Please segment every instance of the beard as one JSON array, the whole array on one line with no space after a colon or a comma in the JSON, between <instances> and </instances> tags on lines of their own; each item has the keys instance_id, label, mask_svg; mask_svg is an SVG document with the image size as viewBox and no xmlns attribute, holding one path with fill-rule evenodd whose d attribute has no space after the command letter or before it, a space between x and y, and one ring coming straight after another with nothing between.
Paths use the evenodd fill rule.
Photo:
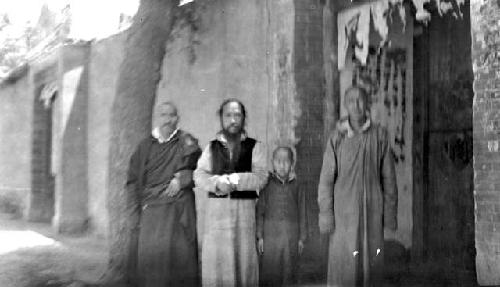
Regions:
<instances>
[{"instance_id":1,"label":"beard","mask_svg":"<svg viewBox=\"0 0 500 287\"><path fill-rule=\"evenodd\" d=\"M239 159L241 148L241 135L243 131L243 129L242 128L238 126L237 128L231 128L231 126L227 127L225 127L222 131L223 134L227 141L228 147L232 152L231 151L232 157L229 159L232 161L236 161Z\"/></svg>"},{"instance_id":2,"label":"beard","mask_svg":"<svg viewBox=\"0 0 500 287\"><path fill-rule=\"evenodd\" d=\"M222 131L225 136L229 139L232 140L239 139L241 135L243 130L242 130L241 126L237 125L229 125L231 126L224 127Z\"/></svg>"},{"instance_id":3,"label":"beard","mask_svg":"<svg viewBox=\"0 0 500 287\"><path fill-rule=\"evenodd\" d=\"M170 136L170 135L176 128L176 126L174 125L170 125L164 124L166 125L162 125L160 129L162 134L162 136L166 137Z\"/></svg>"}]
</instances>

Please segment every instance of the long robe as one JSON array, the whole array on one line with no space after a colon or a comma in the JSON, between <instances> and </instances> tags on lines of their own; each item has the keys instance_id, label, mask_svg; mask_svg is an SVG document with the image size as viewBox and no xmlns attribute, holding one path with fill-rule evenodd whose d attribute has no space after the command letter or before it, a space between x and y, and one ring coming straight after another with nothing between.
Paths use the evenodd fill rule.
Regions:
<instances>
[{"instance_id":1,"label":"long robe","mask_svg":"<svg viewBox=\"0 0 500 287\"><path fill-rule=\"evenodd\" d=\"M329 242L328 285L341 287L350 286L378 286L382 284L384 232L384 227L395 230L397 226L397 191L393 160L386 130L378 125L367 122L360 133L354 133L350 127L347 119L339 122L336 129L328 141L324 155L318 191L319 219L320 230L332 231Z\"/></svg>"},{"instance_id":2,"label":"long robe","mask_svg":"<svg viewBox=\"0 0 500 287\"><path fill-rule=\"evenodd\" d=\"M201 255L202 285L211 287L218 286L243 286L247 287L258 286L258 261L255 236L256 229L255 218L255 199L233 199L229 198L209 198L204 201L204 233L202 239ZM252 172L238 173L239 181L234 192L253 190L259 191L267 182L266 160L262 144L257 141L252 153ZM212 157L209 144L204 150L198 162L197 168L194 173L194 178L197 188L197 193L201 193L200 197L206 197L207 192L216 192L216 182L220 175L212 175ZM226 146L224 138L219 134L217 139Z\"/></svg>"},{"instance_id":3,"label":"long robe","mask_svg":"<svg viewBox=\"0 0 500 287\"><path fill-rule=\"evenodd\" d=\"M152 137L142 141L131 159L128 175L127 187L131 203L139 213L136 231L134 235L131 256L129 271L133 273L132 285L144 287L177 286L198 286L198 263L196 229L196 213L193 189L192 174L201 151L195 139L186 133L179 131L171 139L163 143ZM175 175L179 179L181 190L175 197L169 197L160 195L166 188Z\"/></svg>"},{"instance_id":4,"label":"long robe","mask_svg":"<svg viewBox=\"0 0 500 287\"><path fill-rule=\"evenodd\" d=\"M257 205L257 239L263 239L264 245L264 251L261 257L260 272L260 286L289 286L297 283L298 245L299 240L305 241L307 236L306 223L306 217L305 194L299 187L297 181L293 178L284 182L274 174L271 175L267 185L261 192Z\"/></svg>"}]
</instances>

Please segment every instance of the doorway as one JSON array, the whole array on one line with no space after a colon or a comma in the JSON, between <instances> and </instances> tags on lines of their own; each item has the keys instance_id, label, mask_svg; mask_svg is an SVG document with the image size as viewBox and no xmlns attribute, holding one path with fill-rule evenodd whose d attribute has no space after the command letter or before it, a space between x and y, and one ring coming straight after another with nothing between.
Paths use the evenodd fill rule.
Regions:
<instances>
[{"instance_id":1,"label":"doorway","mask_svg":"<svg viewBox=\"0 0 500 287\"><path fill-rule=\"evenodd\" d=\"M432 20L427 25L415 24L414 45L415 70L414 75L414 107L415 115L414 122L415 154L414 232L413 237L414 245L413 260L419 265L425 265L428 270L442 278L464 278L475 282L474 209L472 152L472 121L473 79L471 55L470 10L467 3L463 10L463 19L458 19L447 15L439 16L437 11L432 11Z\"/></svg>"},{"instance_id":2,"label":"doorway","mask_svg":"<svg viewBox=\"0 0 500 287\"><path fill-rule=\"evenodd\" d=\"M32 221L47 222L51 222L54 212L55 177L53 171L53 103L58 93L46 85L40 85L35 92L33 119L32 146L31 175L31 191L30 206L28 210L28 220Z\"/></svg>"}]
</instances>

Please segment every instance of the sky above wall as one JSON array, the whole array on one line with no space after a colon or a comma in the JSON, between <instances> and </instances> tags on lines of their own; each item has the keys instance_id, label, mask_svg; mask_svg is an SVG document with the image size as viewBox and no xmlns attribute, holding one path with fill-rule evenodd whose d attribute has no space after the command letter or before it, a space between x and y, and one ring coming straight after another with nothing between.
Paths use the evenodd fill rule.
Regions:
<instances>
[{"instance_id":1,"label":"sky above wall","mask_svg":"<svg viewBox=\"0 0 500 287\"><path fill-rule=\"evenodd\" d=\"M107 0L103 1L99 0L18 0L14 1L0 1L0 12L7 14L12 25L20 27L19 29L36 24L42 7L46 3L50 11L60 13L69 4L72 17L72 23L71 27L70 38L86 40L104 38L116 33L120 30L120 15L133 16L137 11L139 0Z\"/></svg>"}]
</instances>

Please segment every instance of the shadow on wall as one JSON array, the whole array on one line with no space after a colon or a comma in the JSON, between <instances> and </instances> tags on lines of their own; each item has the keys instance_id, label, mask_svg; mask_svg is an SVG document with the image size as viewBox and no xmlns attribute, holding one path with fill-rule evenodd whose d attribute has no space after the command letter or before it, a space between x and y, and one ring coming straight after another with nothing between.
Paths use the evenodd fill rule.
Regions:
<instances>
[{"instance_id":1,"label":"shadow on wall","mask_svg":"<svg viewBox=\"0 0 500 287\"><path fill-rule=\"evenodd\" d=\"M4 194L0 194L0 212L11 214L12 218L18 218L22 217L23 206L23 202L22 200L17 194L13 193L8 193Z\"/></svg>"}]
</instances>

